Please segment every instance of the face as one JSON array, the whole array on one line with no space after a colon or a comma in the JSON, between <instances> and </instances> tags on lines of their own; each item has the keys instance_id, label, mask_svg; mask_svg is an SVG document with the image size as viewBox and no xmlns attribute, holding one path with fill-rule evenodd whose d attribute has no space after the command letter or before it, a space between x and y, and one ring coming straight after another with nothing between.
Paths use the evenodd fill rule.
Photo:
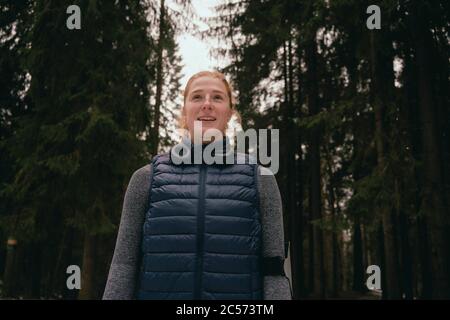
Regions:
<instances>
[{"instance_id":1,"label":"face","mask_svg":"<svg viewBox=\"0 0 450 320\"><path fill-rule=\"evenodd\" d=\"M201 121L202 125L202 135L207 129L214 128L224 133L228 122L232 114L230 106L230 100L227 94L226 86L221 80L211 77L205 76L195 79L190 85L183 110L183 116L185 116L187 126L192 138L194 131L194 121Z\"/></svg>"}]
</instances>

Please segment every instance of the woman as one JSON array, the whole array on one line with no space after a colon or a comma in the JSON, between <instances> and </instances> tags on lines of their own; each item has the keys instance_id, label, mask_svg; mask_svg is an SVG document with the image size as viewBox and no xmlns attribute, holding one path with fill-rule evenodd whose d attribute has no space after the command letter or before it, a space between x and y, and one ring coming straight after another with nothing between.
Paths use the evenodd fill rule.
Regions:
<instances>
[{"instance_id":1,"label":"woman","mask_svg":"<svg viewBox=\"0 0 450 320\"><path fill-rule=\"evenodd\" d=\"M247 300L268 299L292 299L289 281L285 275L283 263L285 257L281 200L277 184L273 175L268 175L268 169L252 164L238 164L218 161L214 164L175 162L172 153L157 155L150 164L136 171L130 180L125 197L116 246L104 294L104 299L226 299ZM181 127L187 130L190 138L183 139L186 155L200 145L202 151L211 143L229 145L228 139L224 138L228 123L235 112L231 87L222 73L205 71L193 75L186 85L181 116ZM200 123L204 134L209 129L215 129L222 133L222 139L211 141L203 138L200 143L194 139L194 126ZM239 154L233 157L246 156Z\"/></svg>"}]
</instances>

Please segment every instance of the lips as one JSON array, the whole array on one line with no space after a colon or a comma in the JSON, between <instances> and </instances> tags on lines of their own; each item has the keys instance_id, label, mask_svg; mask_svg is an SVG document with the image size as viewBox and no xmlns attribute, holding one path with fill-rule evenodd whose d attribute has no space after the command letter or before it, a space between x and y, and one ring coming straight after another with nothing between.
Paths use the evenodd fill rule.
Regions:
<instances>
[{"instance_id":1,"label":"lips","mask_svg":"<svg viewBox=\"0 0 450 320\"><path fill-rule=\"evenodd\" d=\"M216 119L215 117L209 116L200 116L202 117L198 117L197 120L200 121L206 121L204 122L211 121L215 121Z\"/></svg>"}]
</instances>

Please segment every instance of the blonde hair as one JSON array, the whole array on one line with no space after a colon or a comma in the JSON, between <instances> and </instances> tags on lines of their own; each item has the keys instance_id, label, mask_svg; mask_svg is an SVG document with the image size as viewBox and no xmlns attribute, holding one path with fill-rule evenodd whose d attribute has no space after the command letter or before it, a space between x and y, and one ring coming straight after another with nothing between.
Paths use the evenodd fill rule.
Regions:
<instances>
[{"instance_id":1,"label":"blonde hair","mask_svg":"<svg viewBox=\"0 0 450 320\"><path fill-rule=\"evenodd\" d=\"M219 79L225 85L228 98L230 102L230 108L232 111L233 115L235 115L239 124L241 124L241 117L239 113L235 108L235 104L236 102L233 93L233 88L229 81L228 81L223 73L216 71L200 71L190 77L183 92L183 104L178 121L179 125L179 128L183 129L187 129L187 125L183 115L183 111L188 95L190 87L193 81L199 78L204 77L209 77Z\"/></svg>"}]
</instances>

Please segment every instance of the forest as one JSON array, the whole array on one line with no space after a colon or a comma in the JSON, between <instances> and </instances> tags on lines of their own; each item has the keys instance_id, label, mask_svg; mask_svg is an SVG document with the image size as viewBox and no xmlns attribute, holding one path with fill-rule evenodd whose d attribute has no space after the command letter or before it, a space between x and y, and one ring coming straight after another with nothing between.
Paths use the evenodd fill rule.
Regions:
<instances>
[{"instance_id":1,"label":"forest","mask_svg":"<svg viewBox=\"0 0 450 320\"><path fill-rule=\"evenodd\" d=\"M153 156L174 144L173 135L182 101L183 66L177 36L185 33L216 44L210 54L227 65L216 67L228 77L234 86L243 129L280 129L280 167L276 176L283 202L284 231L293 299L450 299L450 121L449 58L450 2L442 0L221 0L214 8L214 17L200 17L192 0L0 0L0 299L101 299L114 250L125 191L132 173L149 162ZM67 266L80 265L82 290L67 289ZM81 11L81 29L69 30L66 26L68 6L77 4ZM367 289L368 267L375 265L381 269L381 290ZM380 7L381 28L369 30L367 9L371 4ZM209 26L201 30L196 20Z\"/></svg>"}]
</instances>

